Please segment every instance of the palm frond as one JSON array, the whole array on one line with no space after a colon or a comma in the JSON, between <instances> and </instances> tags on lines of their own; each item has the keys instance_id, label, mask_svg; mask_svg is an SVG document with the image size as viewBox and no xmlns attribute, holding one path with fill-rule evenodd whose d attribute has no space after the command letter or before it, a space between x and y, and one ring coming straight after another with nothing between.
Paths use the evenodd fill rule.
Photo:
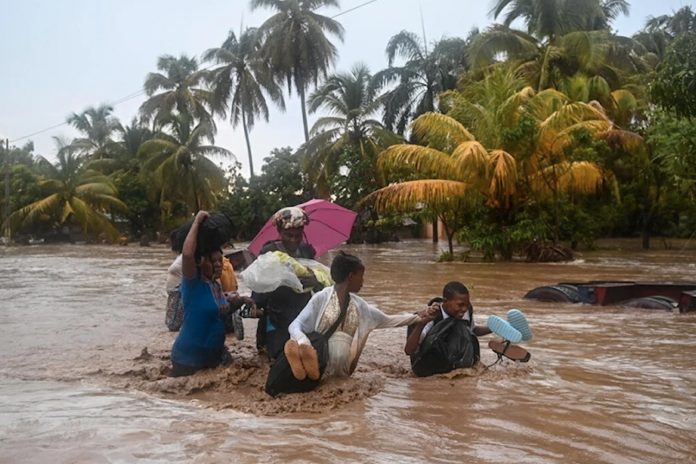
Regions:
<instances>
[{"instance_id":1,"label":"palm frond","mask_svg":"<svg viewBox=\"0 0 696 464\"><path fill-rule=\"evenodd\" d=\"M415 119L412 125L413 136L418 143L422 143L442 151L450 152L457 146L464 142L475 140L474 136L460 123L453 118L449 116L438 113L428 112Z\"/></svg>"},{"instance_id":2,"label":"palm frond","mask_svg":"<svg viewBox=\"0 0 696 464\"><path fill-rule=\"evenodd\" d=\"M426 206L436 210L450 205L454 202L465 197L469 189L469 185L459 181L426 179L399 183L387 186L372 193L362 200L360 204L373 204L377 212L404 212L415 211Z\"/></svg>"},{"instance_id":3,"label":"palm frond","mask_svg":"<svg viewBox=\"0 0 696 464\"><path fill-rule=\"evenodd\" d=\"M455 165L450 155L438 150L418 145L405 144L391 145L379 155L378 162L378 170L388 174L391 170L406 167L411 169L420 174L421 177L432 176L443 178L456 178L457 172L457 165Z\"/></svg>"}]
</instances>

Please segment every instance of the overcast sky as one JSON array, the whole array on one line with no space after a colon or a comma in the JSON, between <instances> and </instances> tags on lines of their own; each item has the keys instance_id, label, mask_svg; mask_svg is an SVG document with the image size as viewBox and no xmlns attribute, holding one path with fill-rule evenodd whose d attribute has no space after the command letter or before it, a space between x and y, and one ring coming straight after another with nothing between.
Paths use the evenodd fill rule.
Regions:
<instances>
[{"instance_id":1,"label":"overcast sky","mask_svg":"<svg viewBox=\"0 0 696 464\"><path fill-rule=\"evenodd\" d=\"M38 153L55 160L53 136L74 137L78 133L65 125L22 140L13 140L64 122L68 115L102 103L111 103L141 90L146 74L155 71L157 58L163 54L199 56L204 50L221 45L230 29L239 31L240 26L258 26L272 13L267 10L250 11L248 0L96 0L0 0L0 138L8 137L12 144L19 146L32 139ZM484 28L494 22L489 13L493 0L378 0L336 18L345 26L345 42L336 44L340 54L336 70L347 70L356 62L365 62L373 72L386 67L385 46L390 37L402 30L421 32L421 11L428 41L455 36L465 37L472 27ZM272 148L286 146L297 147L303 142L302 125L298 99L290 98L285 114L272 107L270 123L258 122L250 134L256 171ZM630 35L642 27L647 17L668 14L694 2L687 0L631 0L631 16L618 18L614 26L621 35ZM241 126L233 130L228 121L218 121L216 144L231 150L243 166L243 173L248 174L247 154ZM140 97L115 105L114 113L124 124L131 121L145 97ZM341 9L325 10L324 14L331 16L362 4L369 0L341 0Z\"/></svg>"}]
</instances>

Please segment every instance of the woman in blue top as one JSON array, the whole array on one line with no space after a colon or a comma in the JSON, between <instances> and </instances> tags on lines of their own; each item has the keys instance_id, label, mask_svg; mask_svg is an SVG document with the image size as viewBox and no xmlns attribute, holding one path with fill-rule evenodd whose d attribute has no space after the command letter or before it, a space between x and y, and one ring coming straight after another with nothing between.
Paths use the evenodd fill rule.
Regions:
<instances>
[{"instance_id":1,"label":"woman in blue top","mask_svg":"<svg viewBox=\"0 0 696 464\"><path fill-rule=\"evenodd\" d=\"M221 364L225 356L229 356L225 346L225 329L223 320L226 315L250 300L235 293L224 295L218 279L222 270L222 253L220 249L207 249L205 244L198 243L198 234L200 225L208 216L207 212L199 211L196 216L184 242L182 253L182 280L180 288L184 311L183 324L172 348L171 358L173 366L171 376L175 377L189 375L203 368L212 368Z\"/></svg>"}]
</instances>

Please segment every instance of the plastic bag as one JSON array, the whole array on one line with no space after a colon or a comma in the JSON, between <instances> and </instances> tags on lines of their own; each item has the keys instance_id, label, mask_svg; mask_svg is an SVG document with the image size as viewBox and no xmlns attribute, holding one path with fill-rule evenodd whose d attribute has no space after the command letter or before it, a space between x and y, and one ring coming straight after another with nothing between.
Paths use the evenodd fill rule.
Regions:
<instances>
[{"instance_id":1,"label":"plastic bag","mask_svg":"<svg viewBox=\"0 0 696 464\"><path fill-rule=\"evenodd\" d=\"M249 266L238 275L252 291L260 293L266 293L271 292L282 286L286 286L300 292L304 289L299 279L293 270L281 262L280 258L275 253L265 253L260 256Z\"/></svg>"}]
</instances>

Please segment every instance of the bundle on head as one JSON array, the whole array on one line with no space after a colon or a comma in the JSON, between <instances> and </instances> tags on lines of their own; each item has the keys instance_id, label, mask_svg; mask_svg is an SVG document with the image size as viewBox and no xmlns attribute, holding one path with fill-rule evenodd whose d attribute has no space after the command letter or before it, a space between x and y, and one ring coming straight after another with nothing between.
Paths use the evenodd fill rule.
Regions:
<instances>
[{"instance_id":1,"label":"bundle on head","mask_svg":"<svg viewBox=\"0 0 696 464\"><path fill-rule=\"evenodd\" d=\"M200 255L206 255L213 251L220 249L231 239L233 226L228 217L221 213L213 212L200 224L198 232L198 238L196 252ZM180 227L172 231L170 235L171 246L172 250L178 253L182 252L184 241L193 223L193 218Z\"/></svg>"}]
</instances>

